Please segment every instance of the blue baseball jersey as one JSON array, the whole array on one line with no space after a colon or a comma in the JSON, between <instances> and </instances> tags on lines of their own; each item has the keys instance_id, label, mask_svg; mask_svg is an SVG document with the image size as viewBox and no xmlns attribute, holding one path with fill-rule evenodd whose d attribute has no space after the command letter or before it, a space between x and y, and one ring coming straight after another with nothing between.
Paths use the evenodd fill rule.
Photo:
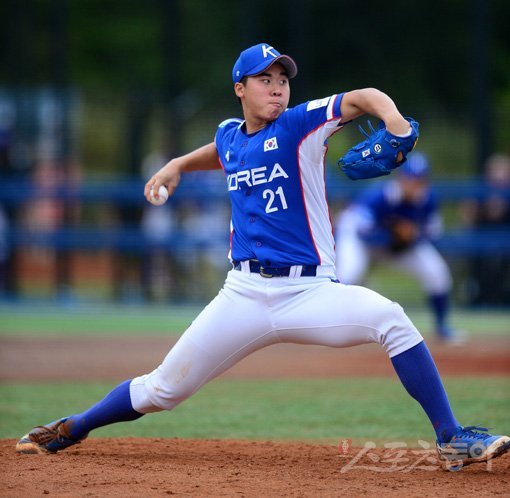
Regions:
<instances>
[{"instance_id":1,"label":"blue baseball jersey","mask_svg":"<svg viewBox=\"0 0 510 498\"><path fill-rule=\"evenodd\" d=\"M355 202L355 209L357 213L360 234L369 243L376 245L390 243L391 239L390 228L395 222L402 219L412 221L419 229L419 238L428 239L437 237L443 229L439 211L439 206L435 192L430 187L425 189L421 197L412 201L404 199L399 182L394 180L378 184L362 192Z\"/></svg>"},{"instance_id":2,"label":"blue baseball jersey","mask_svg":"<svg viewBox=\"0 0 510 498\"><path fill-rule=\"evenodd\" d=\"M220 161L225 172L232 209L230 259L238 261L256 259L266 266L281 267L292 265L334 265L335 254L333 232L326 198L325 177L325 161L328 137L342 128L340 106L343 93L305 103L288 109L275 120L262 129L252 134L246 134L243 120L229 119L219 125L215 138L215 142Z\"/></svg>"}]
</instances>

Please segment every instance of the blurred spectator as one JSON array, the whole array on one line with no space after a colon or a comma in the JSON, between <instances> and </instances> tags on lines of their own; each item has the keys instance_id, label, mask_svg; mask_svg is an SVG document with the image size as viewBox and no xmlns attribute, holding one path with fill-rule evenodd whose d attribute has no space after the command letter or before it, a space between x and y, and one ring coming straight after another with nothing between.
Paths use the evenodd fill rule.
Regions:
<instances>
[{"instance_id":1,"label":"blurred spectator","mask_svg":"<svg viewBox=\"0 0 510 498\"><path fill-rule=\"evenodd\" d=\"M487 226L504 227L510 225L510 202L509 198L510 182L510 156L499 154L495 154L488 158L485 168L485 187L482 195L477 198L466 201L461 205L461 216L466 226Z\"/></svg>"},{"instance_id":2,"label":"blurred spectator","mask_svg":"<svg viewBox=\"0 0 510 498\"><path fill-rule=\"evenodd\" d=\"M490 237L495 231L510 234L510 156L501 154L494 154L488 158L485 167L484 185L480 195L461 204L460 209L460 217L467 228L476 232L476 236L481 237L485 236ZM471 304L483 304L510 305L510 255L502 250L500 253L493 253L489 256L483 255L472 258L468 292Z\"/></svg>"},{"instance_id":3,"label":"blurred spectator","mask_svg":"<svg viewBox=\"0 0 510 498\"><path fill-rule=\"evenodd\" d=\"M62 186L63 179L62 172L54 161L44 160L38 162L34 168L32 175L33 196L25 203L23 217L23 223L26 228L31 231L46 232L54 232L61 226L64 220L64 202L58 195L58 191Z\"/></svg>"},{"instance_id":4,"label":"blurred spectator","mask_svg":"<svg viewBox=\"0 0 510 498\"><path fill-rule=\"evenodd\" d=\"M391 266L411 274L420 282L427 295L429 305L434 317L436 336L444 342L458 342L463 339L448 323L449 300L452 284L452 279L448 266L432 242L441 236L443 225L436 196L430 184L429 173L430 168L428 158L423 154L415 151L409 155L406 163L396 171L390 180L373 184L361 193L359 197L340 214L336 228L337 266L337 276L342 283L351 284L361 284L372 260Z\"/></svg>"},{"instance_id":5,"label":"blurred spectator","mask_svg":"<svg viewBox=\"0 0 510 498\"><path fill-rule=\"evenodd\" d=\"M7 128L0 125L0 176L5 176L11 172L11 158L12 134L11 130Z\"/></svg>"},{"instance_id":6,"label":"blurred spectator","mask_svg":"<svg viewBox=\"0 0 510 498\"><path fill-rule=\"evenodd\" d=\"M21 228L32 234L36 240L49 242L44 244L37 243L32 246L28 245L21 248L21 252L25 254L25 264L32 264L39 269L42 275L46 274L52 279L51 283L59 299L67 299L71 297L71 253L66 247L67 235L61 232L62 228L71 227L77 222L80 215L80 204L77 198L77 189L81 180L81 171L80 164L76 161L69 160L65 164L61 161L49 159L40 159L33 168L30 181L32 189L31 194L23 204L21 209L19 223Z\"/></svg>"}]
</instances>

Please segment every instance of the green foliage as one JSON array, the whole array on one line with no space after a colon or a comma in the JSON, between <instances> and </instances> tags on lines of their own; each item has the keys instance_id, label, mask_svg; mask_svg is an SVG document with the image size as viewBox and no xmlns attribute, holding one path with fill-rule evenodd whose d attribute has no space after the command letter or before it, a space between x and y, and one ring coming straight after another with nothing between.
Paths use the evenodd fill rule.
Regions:
<instances>
[{"instance_id":1,"label":"green foliage","mask_svg":"<svg viewBox=\"0 0 510 498\"><path fill-rule=\"evenodd\" d=\"M471 99L475 42L475 21L483 19L470 4L458 0L419 2L396 1L387 9L382 9L376 0L345 6L331 0L270 2L266 0L254 2L237 2L233 0L215 0L213 9L207 0L74 0L70 2L49 2L45 0L26 0L21 8L15 8L16 2L2 2L0 16L4 21L5 46L26 60L23 84L46 83L51 80L53 59L58 48L67 60L72 83L79 87L110 87L116 91L137 86L164 89L169 68L177 72L182 85L198 88L216 98L230 86L230 70L239 50L245 46L263 40L294 54L310 75L303 75L312 94L362 86L377 86L399 96L402 102L424 110L439 106L447 110L463 108ZM487 6L488 18L487 35L493 84L498 96L509 93L510 68L506 62L510 49L506 23L510 10L507 0L494 0ZM10 82L8 64L0 66L0 75L4 81Z\"/></svg>"},{"instance_id":2,"label":"green foliage","mask_svg":"<svg viewBox=\"0 0 510 498\"><path fill-rule=\"evenodd\" d=\"M346 437L358 443L368 440L379 442L404 441L416 446L419 439L433 442L434 434L426 417L416 402L408 396L396 378L374 379L334 379L250 380L216 381L205 387L171 413L165 412L149 415L131 423L116 424L94 431L93 437L121 436L306 440L337 443ZM0 386L0 437L18 438L31 427L87 408L110 390L112 385L93 383ZM510 426L507 415L510 408L510 397L507 380L500 378L448 378L445 383L458 418L465 424L482 423L494 428L497 433L510 433Z\"/></svg>"},{"instance_id":3,"label":"green foliage","mask_svg":"<svg viewBox=\"0 0 510 498\"><path fill-rule=\"evenodd\" d=\"M74 81L80 81L82 85L96 87L107 86L118 90L140 85L152 87L161 85L162 75L162 66L160 58L161 34L163 28L161 18L158 14L158 2L151 0L142 2L130 0L120 2L116 0L74 0L70 5L69 21L70 51L76 56L71 59L71 74Z\"/></svg>"},{"instance_id":4,"label":"green foliage","mask_svg":"<svg viewBox=\"0 0 510 498\"><path fill-rule=\"evenodd\" d=\"M44 0L0 2L0 19L4 22L2 50L5 61L0 66L0 80L5 87L40 87L63 82L78 90L83 100L82 160L87 169L126 171L129 146L125 123L130 110L126 104L130 95L143 96L142 106L151 114L165 106L179 119L185 119L176 126L184 131L179 140L194 147L212 139L216 124L236 111L230 76L233 63L242 47L264 40L295 56L300 68L299 76L292 82L294 97L291 103L354 88L375 86L391 95L405 114L411 115L424 124L421 145L429 152L438 171L458 173L472 171L475 159L473 130L474 88L484 78L476 72L476 50L483 46L475 36L478 32L475 21L484 19L474 10L476 5L486 5L488 16L486 27L489 99L493 115L485 117L492 126L494 150L504 150L508 136L510 108L510 66L507 62L510 45L506 21L510 16L509 3L505 0L466 3L459 0L412 2L397 0L386 10L375 0L345 5L331 0L270 2L266 0L239 2L232 0L215 0L213 9L207 0L79 0L56 2ZM164 119L157 123L158 130L169 130Z\"/></svg>"}]
</instances>

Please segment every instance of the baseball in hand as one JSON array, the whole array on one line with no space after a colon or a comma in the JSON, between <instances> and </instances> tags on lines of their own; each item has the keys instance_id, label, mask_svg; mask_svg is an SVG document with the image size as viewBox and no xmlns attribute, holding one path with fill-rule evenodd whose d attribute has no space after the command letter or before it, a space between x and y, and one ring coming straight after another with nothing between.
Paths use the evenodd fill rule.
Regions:
<instances>
[{"instance_id":1,"label":"baseball in hand","mask_svg":"<svg viewBox=\"0 0 510 498\"><path fill-rule=\"evenodd\" d=\"M163 185L159 187L157 199L154 195L153 188L151 188L150 195L150 200L149 198L150 203L156 206L160 206L164 204L168 199L169 196L167 188Z\"/></svg>"}]
</instances>

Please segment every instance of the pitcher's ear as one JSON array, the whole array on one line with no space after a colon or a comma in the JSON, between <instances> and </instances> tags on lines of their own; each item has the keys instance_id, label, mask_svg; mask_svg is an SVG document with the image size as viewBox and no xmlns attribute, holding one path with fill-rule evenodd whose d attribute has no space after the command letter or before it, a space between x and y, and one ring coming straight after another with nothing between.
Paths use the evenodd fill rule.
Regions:
<instances>
[{"instance_id":1,"label":"pitcher's ear","mask_svg":"<svg viewBox=\"0 0 510 498\"><path fill-rule=\"evenodd\" d=\"M241 98L244 94L244 83L242 82L238 82L234 84L234 91L237 97Z\"/></svg>"}]
</instances>

